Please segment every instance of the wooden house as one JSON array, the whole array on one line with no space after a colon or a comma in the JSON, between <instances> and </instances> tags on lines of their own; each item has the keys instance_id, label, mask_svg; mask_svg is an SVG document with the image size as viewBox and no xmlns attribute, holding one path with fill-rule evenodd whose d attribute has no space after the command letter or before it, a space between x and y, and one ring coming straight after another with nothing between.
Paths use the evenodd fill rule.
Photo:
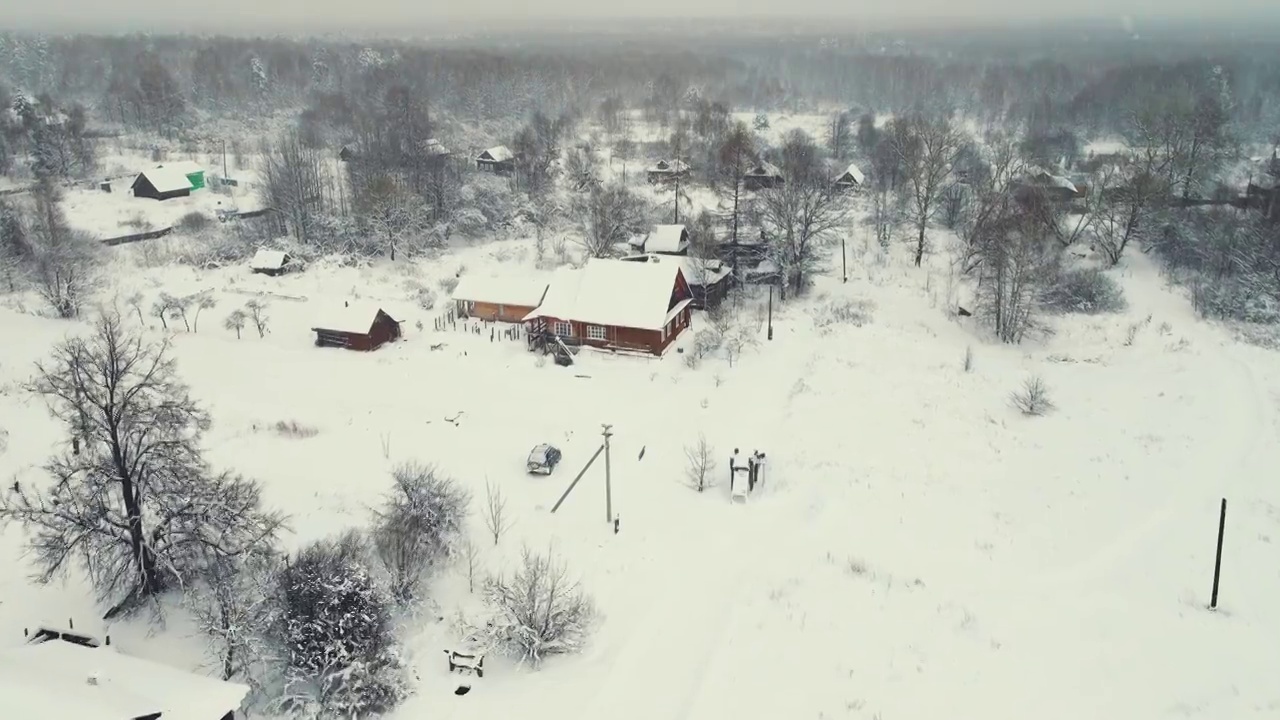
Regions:
<instances>
[{"instance_id":1,"label":"wooden house","mask_svg":"<svg viewBox=\"0 0 1280 720\"><path fill-rule=\"evenodd\" d=\"M646 169L647 181L652 184L670 182L687 177L689 173L689 166L681 160L670 161L663 159Z\"/></svg>"},{"instance_id":2,"label":"wooden house","mask_svg":"<svg viewBox=\"0 0 1280 720\"><path fill-rule=\"evenodd\" d=\"M355 152L352 147L345 145L338 151L338 159L342 162L349 162L355 158Z\"/></svg>"},{"instance_id":3,"label":"wooden house","mask_svg":"<svg viewBox=\"0 0 1280 720\"><path fill-rule=\"evenodd\" d=\"M110 643L85 643L58 638L57 634L38 633L25 644L0 650L0 707L4 708L6 717L93 720L165 720L169 718L189 720L235 720L250 689L242 684L223 681L118 652Z\"/></svg>"},{"instance_id":4,"label":"wooden house","mask_svg":"<svg viewBox=\"0 0 1280 720\"><path fill-rule=\"evenodd\" d=\"M505 277L468 274L462 276L452 295L458 316L476 318L488 321L519 323L543 302L548 289L548 281L544 278L516 277Z\"/></svg>"},{"instance_id":5,"label":"wooden house","mask_svg":"<svg viewBox=\"0 0 1280 720\"><path fill-rule=\"evenodd\" d=\"M1013 183L1014 197L1021 202L1028 202L1039 198L1054 204L1068 203L1082 197L1081 191L1066 177L1059 176L1042 169L1035 169Z\"/></svg>"},{"instance_id":6,"label":"wooden house","mask_svg":"<svg viewBox=\"0 0 1280 720\"><path fill-rule=\"evenodd\" d=\"M668 255L649 253L624 256L620 261L629 262L644 262L649 263L674 262L678 263L691 292L691 309L707 309L716 307L725 299L732 285L732 268L720 259L712 258L698 258L687 255Z\"/></svg>"},{"instance_id":7,"label":"wooden house","mask_svg":"<svg viewBox=\"0 0 1280 720\"><path fill-rule=\"evenodd\" d=\"M140 172L131 185L131 189L135 197L154 199L160 201L189 196L193 188L191 180L184 174L175 169L153 168Z\"/></svg>"},{"instance_id":8,"label":"wooden house","mask_svg":"<svg viewBox=\"0 0 1280 720\"><path fill-rule=\"evenodd\" d=\"M592 259L581 269L562 269L553 277L543 302L524 319L531 346L549 348L561 342L567 345L582 345L615 351L627 351L659 356L690 326L692 293L677 262L627 262L618 260Z\"/></svg>"},{"instance_id":9,"label":"wooden house","mask_svg":"<svg viewBox=\"0 0 1280 720\"><path fill-rule=\"evenodd\" d=\"M281 275L288 271L292 258L284 251L260 248L250 261L250 268L253 273L264 274L270 276L276 276Z\"/></svg>"},{"instance_id":10,"label":"wooden house","mask_svg":"<svg viewBox=\"0 0 1280 720\"><path fill-rule=\"evenodd\" d=\"M401 322L378 306L361 303L344 302L342 307L334 308L334 312L316 322L312 329L316 335L315 344L319 347L338 347L361 351L371 351L402 337Z\"/></svg>"},{"instance_id":11,"label":"wooden house","mask_svg":"<svg viewBox=\"0 0 1280 720\"><path fill-rule=\"evenodd\" d=\"M861 187L865 181L865 177L861 170L854 164L850 164L834 181L835 186L841 190L852 190Z\"/></svg>"},{"instance_id":12,"label":"wooden house","mask_svg":"<svg viewBox=\"0 0 1280 720\"><path fill-rule=\"evenodd\" d=\"M745 190L752 191L777 187L786 182L779 168L767 162L762 162L748 169L743 178L743 185Z\"/></svg>"},{"instance_id":13,"label":"wooden house","mask_svg":"<svg viewBox=\"0 0 1280 720\"><path fill-rule=\"evenodd\" d=\"M503 175L507 175L513 173L515 169L515 155L508 147L499 145L482 151L476 158L476 165L478 170Z\"/></svg>"}]
</instances>

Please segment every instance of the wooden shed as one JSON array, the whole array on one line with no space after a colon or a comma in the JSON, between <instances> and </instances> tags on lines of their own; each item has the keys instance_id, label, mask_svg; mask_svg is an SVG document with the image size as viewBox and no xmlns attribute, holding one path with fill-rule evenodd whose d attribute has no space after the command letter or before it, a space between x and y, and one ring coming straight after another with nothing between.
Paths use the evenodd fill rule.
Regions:
<instances>
[{"instance_id":1,"label":"wooden shed","mask_svg":"<svg viewBox=\"0 0 1280 720\"><path fill-rule=\"evenodd\" d=\"M165 168L153 168L141 172L135 179L131 187L134 196L140 198L147 198L162 201L180 197L188 197L193 189L192 183L188 177L177 170Z\"/></svg>"},{"instance_id":2,"label":"wooden shed","mask_svg":"<svg viewBox=\"0 0 1280 720\"><path fill-rule=\"evenodd\" d=\"M686 163L680 160L668 161L664 159L646 169L647 181L652 184L670 182L687 177L690 169Z\"/></svg>"},{"instance_id":3,"label":"wooden shed","mask_svg":"<svg viewBox=\"0 0 1280 720\"><path fill-rule=\"evenodd\" d=\"M254 273L276 276L281 275L288 271L291 258L285 251L260 248L250 261L250 269Z\"/></svg>"},{"instance_id":4,"label":"wooden shed","mask_svg":"<svg viewBox=\"0 0 1280 720\"><path fill-rule=\"evenodd\" d=\"M863 185L865 181L865 177L861 170L854 164L850 164L834 181L835 186L841 190L853 190Z\"/></svg>"},{"instance_id":5,"label":"wooden shed","mask_svg":"<svg viewBox=\"0 0 1280 720\"><path fill-rule=\"evenodd\" d=\"M487 275L466 274L462 276L452 295L458 316L499 322L518 323L542 303L548 288L548 279L537 277L510 277Z\"/></svg>"},{"instance_id":6,"label":"wooden shed","mask_svg":"<svg viewBox=\"0 0 1280 720\"><path fill-rule=\"evenodd\" d=\"M316 322L312 329L316 335L315 344L319 347L339 347L352 350L371 351L402 337L401 322L379 306L362 303L344 302L342 306L336 308Z\"/></svg>"},{"instance_id":7,"label":"wooden shed","mask_svg":"<svg viewBox=\"0 0 1280 720\"><path fill-rule=\"evenodd\" d=\"M515 168L515 154L505 146L495 146L481 152L476 158L477 169L502 175L511 174Z\"/></svg>"},{"instance_id":8,"label":"wooden shed","mask_svg":"<svg viewBox=\"0 0 1280 720\"><path fill-rule=\"evenodd\" d=\"M743 188L750 191L777 187L784 184L785 180L780 170L775 166L765 161L749 169L743 176Z\"/></svg>"}]
</instances>

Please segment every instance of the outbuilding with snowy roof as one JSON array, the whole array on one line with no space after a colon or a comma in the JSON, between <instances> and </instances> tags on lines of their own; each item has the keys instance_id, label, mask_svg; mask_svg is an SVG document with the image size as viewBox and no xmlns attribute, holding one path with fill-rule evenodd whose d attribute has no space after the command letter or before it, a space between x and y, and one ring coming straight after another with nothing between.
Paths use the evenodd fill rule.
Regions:
<instances>
[{"instance_id":1,"label":"outbuilding with snowy roof","mask_svg":"<svg viewBox=\"0 0 1280 720\"><path fill-rule=\"evenodd\" d=\"M194 187L192 181L178 169L157 167L145 170L138 174L131 186L134 197L154 199L160 201L189 196Z\"/></svg>"},{"instance_id":2,"label":"outbuilding with snowy roof","mask_svg":"<svg viewBox=\"0 0 1280 720\"><path fill-rule=\"evenodd\" d=\"M836 187L845 190L854 189L863 185L865 181L865 177L861 170L854 164L850 164L835 180Z\"/></svg>"},{"instance_id":3,"label":"outbuilding with snowy roof","mask_svg":"<svg viewBox=\"0 0 1280 720\"><path fill-rule=\"evenodd\" d=\"M519 277L507 275L463 274L452 294L458 317L471 317L489 321L518 323L542 303L547 293L549 284L548 279L540 275Z\"/></svg>"},{"instance_id":4,"label":"outbuilding with snowy roof","mask_svg":"<svg viewBox=\"0 0 1280 720\"><path fill-rule=\"evenodd\" d=\"M291 259L286 251L260 248L250 261L250 268L252 272L273 276L284 274L288 269Z\"/></svg>"},{"instance_id":5,"label":"outbuilding with snowy roof","mask_svg":"<svg viewBox=\"0 0 1280 720\"><path fill-rule=\"evenodd\" d=\"M329 306L311 328L316 335L315 344L319 347L337 347L362 351L371 351L402 337L401 323L403 318L398 319L380 305L366 302L344 301L339 305Z\"/></svg>"},{"instance_id":6,"label":"outbuilding with snowy roof","mask_svg":"<svg viewBox=\"0 0 1280 720\"><path fill-rule=\"evenodd\" d=\"M515 171L515 155L506 145L499 145L482 151L476 158L476 164L478 170L500 174L509 174Z\"/></svg>"},{"instance_id":7,"label":"outbuilding with snowy roof","mask_svg":"<svg viewBox=\"0 0 1280 720\"><path fill-rule=\"evenodd\" d=\"M557 338L564 343L661 355L690 325L692 293L678 262L629 262L607 259L591 259L582 269L561 269L553 277L543 302L525 318L531 342L546 341Z\"/></svg>"}]
</instances>

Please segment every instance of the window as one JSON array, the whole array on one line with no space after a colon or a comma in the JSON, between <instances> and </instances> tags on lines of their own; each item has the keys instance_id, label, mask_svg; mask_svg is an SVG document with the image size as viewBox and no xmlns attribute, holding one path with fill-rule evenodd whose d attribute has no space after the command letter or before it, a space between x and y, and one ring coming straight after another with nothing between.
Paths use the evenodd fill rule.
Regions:
<instances>
[{"instance_id":1,"label":"window","mask_svg":"<svg viewBox=\"0 0 1280 720\"><path fill-rule=\"evenodd\" d=\"M603 341L607 339L606 334L606 330L605 326L591 325L587 327L587 339Z\"/></svg>"},{"instance_id":2,"label":"window","mask_svg":"<svg viewBox=\"0 0 1280 720\"><path fill-rule=\"evenodd\" d=\"M571 324L563 321L557 321L554 323L553 330L554 334L565 337L571 337L573 333Z\"/></svg>"}]
</instances>

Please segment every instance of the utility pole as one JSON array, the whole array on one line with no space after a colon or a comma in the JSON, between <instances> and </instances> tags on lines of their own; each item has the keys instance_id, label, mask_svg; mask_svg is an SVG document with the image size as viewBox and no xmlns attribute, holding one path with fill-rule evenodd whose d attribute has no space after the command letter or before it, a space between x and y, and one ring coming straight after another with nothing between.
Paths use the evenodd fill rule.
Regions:
<instances>
[{"instance_id":1,"label":"utility pole","mask_svg":"<svg viewBox=\"0 0 1280 720\"><path fill-rule=\"evenodd\" d=\"M228 179L228 173L226 151L226 142L224 138L222 141L223 179L225 180Z\"/></svg>"},{"instance_id":2,"label":"utility pole","mask_svg":"<svg viewBox=\"0 0 1280 720\"><path fill-rule=\"evenodd\" d=\"M607 522L613 523L614 518L612 510L611 485L610 439L612 435L610 424L602 424L604 443L603 442L605 465L606 503L607 517Z\"/></svg>"},{"instance_id":3,"label":"utility pole","mask_svg":"<svg viewBox=\"0 0 1280 720\"><path fill-rule=\"evenodd\" d=\"M842 277L843 275L842 283L847 283L847 255L845 245L845 239L842 235L841 239L842 255Z\"/></svg>"},{"instance_id":4,"label":"utility pole","mask_svg":"<svg viewBox=\"0 0 1280 720\"><path fill-rule=\"evenodd\" d=\"M1224 497L1221 502L1220 511L1220 516L1216 547L1215 562L1210 604L1209 609L1216 610L1218 601L1220 573L1225 525L1225 520L1227 505L1227 501Z\"/></svg>"}]
</instances>

